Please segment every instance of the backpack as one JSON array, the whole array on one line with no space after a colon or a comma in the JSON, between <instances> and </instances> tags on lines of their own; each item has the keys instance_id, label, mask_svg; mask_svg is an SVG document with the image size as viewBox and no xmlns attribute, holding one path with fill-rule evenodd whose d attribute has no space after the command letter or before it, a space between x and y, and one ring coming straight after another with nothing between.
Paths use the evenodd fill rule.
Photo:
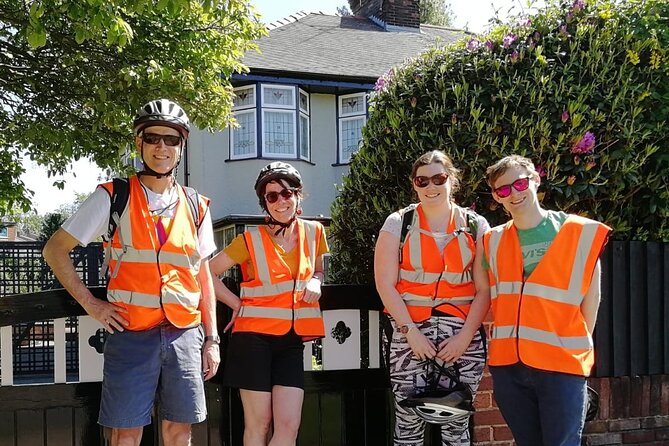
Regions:
<instances>
[{"instance_id":1,"label":"backpack","mask_svg":"<svg viewBox=\"0 0 669 446\"><path fill-rule=\"evenodd\" d=\"M114 178L112 191L108 230L106 234L103 238L106 242L111 242L115 233L121 216L126 208L129 197L129 182L128 178ZM183 189L187 199L189 209L195 223L197 233L203 220L200 215L199 198L199 192L193 188L179 185Z\"/></svg>"},{"instance_id":2,"label":"backpack","mask_svg":"<svg viewBox=\"0 0 669 446\"><path fill-rule=\"evenodd\" d=\"M415 205L412 205L403 213L400 239L399 254L399 262L402 263L403 248L408 232L411 227L416 209ZM478 230L477 214L473 211L467 208L462 208L465 213L468 225L468 228L460 228L456 229L456 232L460 231L463 232L469 232L474 238L475 241Z\"/></svg>"}]
</instances>

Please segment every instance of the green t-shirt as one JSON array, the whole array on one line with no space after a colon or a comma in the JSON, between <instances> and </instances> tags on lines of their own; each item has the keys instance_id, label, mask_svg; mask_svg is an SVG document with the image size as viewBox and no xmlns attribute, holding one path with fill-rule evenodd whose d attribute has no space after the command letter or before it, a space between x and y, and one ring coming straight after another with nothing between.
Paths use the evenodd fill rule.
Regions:
<instances>
[{"instance_id":1,"label":"green t-shirt","mask_svg":"<svg viewBox=\"0 0 669 446\"><path fill-rule=\"evenodd\" d=\"M526 280L534 270L553 241L565 220L569 217L567 213L548 210L544 218L538 225L533 228L527 229L517 229L523 257L524 277ZM483 265L486 270L490 268L486 258L483 258Z\"/></svg>"}]
</instances>

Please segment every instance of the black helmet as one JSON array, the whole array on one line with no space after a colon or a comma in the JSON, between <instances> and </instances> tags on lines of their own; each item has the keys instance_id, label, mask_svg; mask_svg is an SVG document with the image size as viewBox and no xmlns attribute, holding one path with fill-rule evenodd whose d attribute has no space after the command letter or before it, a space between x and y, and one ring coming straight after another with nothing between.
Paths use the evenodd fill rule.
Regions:
<instances>
[{"instance_id":1,"label":"black helmet","mask_svg":"<svg viewBox=\"0 0 669 446\"><path fill-rule=\"evenodd\" d=\"M188 135L190 128L189 118L183 109L176 103L167 99L159 99L147 103L139 109L133 123L135 133L138 134L145 128L151 125L162 125L174 128Z\"/></svg>"},{"instance_id":2,"label":"black helmet","mask_svg":"<svg viewBox=\"0 0 669 446\"><path fill-rule=\"evenodd\" d=\"M291 165L287 163L277 161L266 165L259 173L254 186L256 193L260 201L261 206L264 208L264 199L263 195L265 185L269 182L282 179L287 181L289 185L295 188L301 189L303 185L300 173Z\"/></svg>"},{"instance_id":3,"label":"black helmet","mask_svg":"<svg viewBox=\"0 0 669 446\"><path fill-rule=\"evenodd\" d=\"M399 405L406 408L412 408L419 417L429 423L442 425L467 419L473 414L475 410L472 403L473 399L472 393L467 386L460 384L450 389L444 389L430 390L421 394L400 401Z\"/></svg>"},{"instance_id":4,"label":"black helmet","mask_svg":"<svg viewBox=\"0 0 669 446\"><path fill-rule=\"evenodd\" d=\"M595 419L598 413L599 407L599 395L594 389L587 385L587 403L586 416L585 421L591 421Z\"/></svg>"}]
</instances>

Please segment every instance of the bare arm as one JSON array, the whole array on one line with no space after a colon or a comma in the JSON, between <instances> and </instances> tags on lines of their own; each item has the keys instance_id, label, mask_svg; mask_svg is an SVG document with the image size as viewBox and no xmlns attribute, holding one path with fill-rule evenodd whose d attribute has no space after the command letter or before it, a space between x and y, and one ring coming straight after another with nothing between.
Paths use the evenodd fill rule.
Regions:
<instances>
[{"instance_id":1,"label":"bare arm","mask_svg":"<svg viewBox=\"0 0 669 446\"><path fill-rule=\"evenodd\" d=\"M316 302L320 299L321 295L321 286L324 278L323 267L323 255L316 257L315 263L315 267L314 272L307 285L305 292L303 296L303 300L308 303L312 303Z\"/></svg>"},{"instance_id":2,"label":"bare arm","mask_svg":"<svg viewBox=\"0 0 669 446\"><path fill-rule=\"evenodd\" d=\"M580 307L589 333L593 334L597 318L598 310L601 298L601 266L599 260L596 265L590 285Z\"/></svg>"},{"instance_id":3,"label":"bare arm","mask_svg":"<svg viewBox=\"0 0 669 446\"><path fill-rule=\"evenodd\" d=\"M217 336L218 334L216 315L216 301L213 283L209 268L209 260L202 260L200 266L197 276L201 291L201 296L199 306L202 317L202 322L206 336ZM213 377L217 372L220 361L219 345L211 341L206 341L203 350L203 364L204 379L207 380Z\"/></svg>"},{"instance_id":4,"label":"bare arm","mask_svg":"<svg viewBox=\"0 0 669 446\"><path fill-rule=\"evenodd\" d=\"M377 240L374 256L374 273L376 288L386 308L398 325L412 324L412 320L405 303L396 288L399 270L399 237L385 231L381 231ZM415 355L421 359L432 358L436 355L436 347L417 329L410 329L406 336L409 343Z\"/></svg>"},{"instance_id":5,"label":"bare arm","mask_svg":"<svg viewBox=\"0 0 669 446\"><path fill-rule=\"evenodd\" d=\"M460 331L454 336L444 341L440 346L439 357L445 361L450 362L454 362L465 352L476 332L480 327L488 312L490 305L490 290L487 272L483 268L482 260L484 256L482 239L477 242L475 258L473 265L473 276L476 292L465 323Z\"/></svg>"},{"instance_id":6,"label":"bare arm","mask_svg":"<svg viewBox=\"0 0 669 446\"><path fill-rule=\"evenodd\" d=\"M125 309L94 297L80 278L69 256L70 251L79 244L78 240L63 229L58 229L46 244L43 250L43 256L62 285L85 310L91 316L102 324L106 330L112 333L116 330L123 331L128 322L123 316Z\"/></svg>"},{"instance_id":7,"label":"bare arm","mask_svg":"<svg viewBox=\"0 0 669 446\"><path fill-rule=\"evenodd\" d=\"M234 260L223 251L221 251L214 256L209 262L210 273L213 279L213 286L216 299L231 308L233 312L231 319L223 331L226 332L232 326L241 306L240 298L227 288L227 287L218 277L236 264Z\"/></svg>"}]
</instances>

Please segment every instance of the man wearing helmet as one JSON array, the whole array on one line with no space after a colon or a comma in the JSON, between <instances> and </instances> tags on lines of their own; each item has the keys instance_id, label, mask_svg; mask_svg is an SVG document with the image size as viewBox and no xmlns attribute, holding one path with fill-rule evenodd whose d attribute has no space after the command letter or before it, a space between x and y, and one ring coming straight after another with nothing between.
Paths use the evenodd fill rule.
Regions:
<instances>
[{"instance_id":1,"label":"man wearing helmet","mask_svg":"<svg viewBox=\"0 0 669 446\"><path fill-rule=\"evenodd\" d=\"M265 225L250 229L237 237L211 260L211 273L218 276L236 264L241 265L243 279L238 297L218 281L214 282L217 298L233 309L233 318L227 328L233 326L233 332L228 345L224 384L239 389L244 411L244 446L285 445L294 445L297 437L304 394L303 341L324 336L324 327L318 302L323 278L323 256L328 250L324 228L319 222L301 220L302 180L298 171L288 163L272 162L260 171L254 186L261 207L267 215ZM272 426L271 440L267 436Z\"/></svg>"},{"instance_id":2,"label":"man wearing helmet","mask_svg":"<svg viewBox=\"0 0 669 446\"><path fill-rule=\"evenodd\" d=\"M208 209L209 200L176 182L175 173L189 134L189 120L182 108L172 101L162 99L148 102L140 109L134 121L135 144L144 164L144 170L127 180L127 204L124 209L111 215L112 197L118 198L117 182L102 183L45 245L44 256L59 281L93 318L108 331L105 343L102 394L99 421L113 446L139 445L144 425L150 424L153 405L158 401L163 442L167 446L185 446L190 444L191 424L203 421L206 417L204 381L215 375L220 361L215 311L215 298L207 258L215 249L211 219ZM77 244L84 245L104 236L105 260L109 267L107 301L95 298L80 280L68 254Z\"/></svg>"}]
</instances>

